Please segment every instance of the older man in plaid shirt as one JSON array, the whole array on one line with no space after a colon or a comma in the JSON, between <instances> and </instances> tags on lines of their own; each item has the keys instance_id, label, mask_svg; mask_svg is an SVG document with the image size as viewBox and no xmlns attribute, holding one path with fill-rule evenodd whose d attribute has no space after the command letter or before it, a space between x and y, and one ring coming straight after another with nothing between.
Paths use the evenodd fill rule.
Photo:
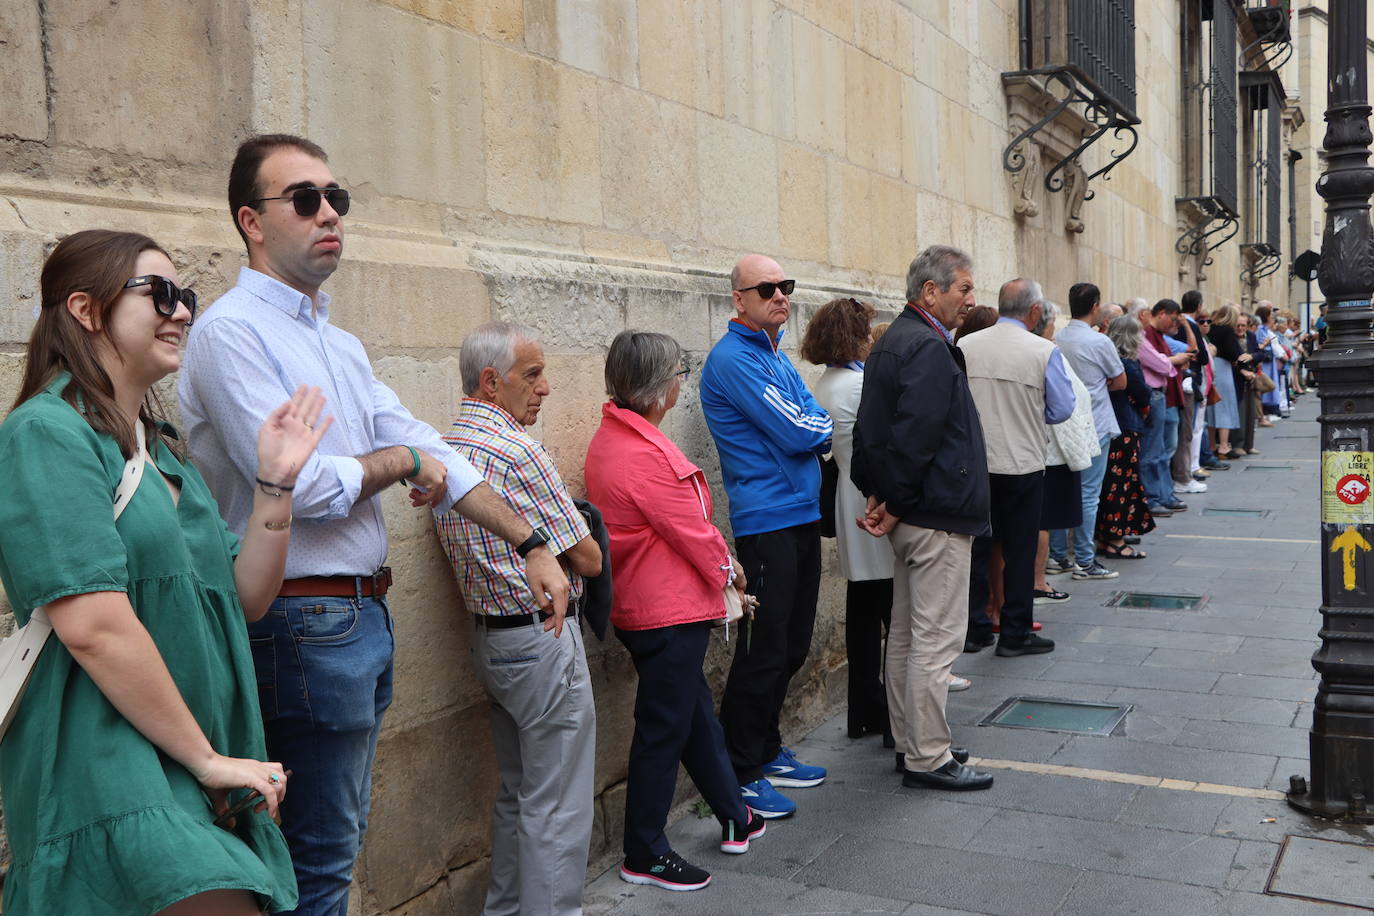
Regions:
<instances>
[{"instance_id":1,"label":"older man in plaid shirt","mask_svg":"<svg viewBox=\"0 0 1374 916\"><path fill-rule=\"evenodd\" d=\"M499 323L482 326L465 339L459 362L465 394L458 418L443 439L469 460L511 506L537 526L529 541L515 549L456 513L436 514L436 525L475 628L472 652L474 668L489 697L492 732L501 781L494 812L490 884L484 914L579 914L593 820L595 713L582 633L559 615L542 612L524 580L522 555L544 543L560 559L572 582L570 608L583 587L581 577L598 575L602 564L601 552L545 449L523 429L534 423L548 388L539 333L528 327Z\"/></svg>"}]
</instances>

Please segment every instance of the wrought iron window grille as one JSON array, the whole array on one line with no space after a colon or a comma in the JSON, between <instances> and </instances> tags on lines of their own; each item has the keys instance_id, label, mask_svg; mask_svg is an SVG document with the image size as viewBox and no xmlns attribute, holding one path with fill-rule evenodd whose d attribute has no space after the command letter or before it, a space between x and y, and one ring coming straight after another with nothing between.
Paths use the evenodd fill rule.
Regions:
<instances>
[{"instance_id":1,"label":"wrought iron window grille","mask_svg":"<svg viewBox=\"0 0 1374 916\"><path fill-rule=\"evenodd\" d=\"M1237 85L1239 30L1233 0L1183 0L1183 132L1184 194L1176 199L1183 230L1174 247L1185 263L1194 259L1200 268L1214 263L1210 253L1236 236L1240 230L1237 164Z\"/></svg>"},{"instance_id":2,"label":"wrought iron window grille","mask_svg":"<svg viewBox=\"0 0 1374 916\"><path fill-rule=\"evenodd\" d=\"M1285 96L1279 76L1269 71L1240 73L1241 88L1246 100L1247 116L1248 157L1246 161L1249 190L1245 203L1248 242L1240 246L1247 262L1240 274L1241 281L1252 286L1276 272L1281 265L1282 135L1282 109Z\"/></svg>"},{"instance_id":3,"label":"wrought iron window grille","mask_svg":"<svg viewBox=\"0 0 1374 916\"><path fill-rule=\"evenodd\" d=\"M1069 231L1084 231L1079 215L1082 202L1095 196L1088 184L1096 178L1110 179L1110 172L1133 152L1138 144L1135 59L1135 0L1020 0L1021 69L1002 73L1003 84L1013 103L1013 129L1018 131L1003 152L1003 168L1017 179L1021 190L1015 212L1033 217L1039 211L1034 199L1037 180L1050 193L1067 190L1070 196L1066 226ZM1090 172L1083 164L1083 155L1110 133L1113 141L1106 164ZM1040 179L1042 153L1053 160Z\"/></svg>"},{"instance_id":4,"label":"wrought iron window grille","mask_svg":"<svg viewBox=\"0 0 1374 916\"><path fill-rule=\"evenodd\" d=\"M1293 53L1291 34L1291 0L1252 0L1245 9L1250 25L1257 37L1241 50L1241 58L1247 70L1267 69L1276 71L1286 63Z\"/></svg>"}]
</instances>

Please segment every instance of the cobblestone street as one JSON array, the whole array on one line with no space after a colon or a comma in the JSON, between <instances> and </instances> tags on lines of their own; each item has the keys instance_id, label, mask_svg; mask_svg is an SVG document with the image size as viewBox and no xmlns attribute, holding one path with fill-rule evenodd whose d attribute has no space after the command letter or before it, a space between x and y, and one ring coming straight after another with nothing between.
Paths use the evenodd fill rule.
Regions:
<instances>
[{"instance_id":1,"label":"cobblestone street","mask_svg":"<svg viewBox=\"0 0 1374 916\"><path fill-rule=\"evenodd\" d=\"M800 805L796 817L774 822L745 856L722 855L715 821L686 814L668 832L677 852L714 873L713 886L693 894L624 885L613 868L590 884L586 904L593 914L672 914L973 913L996 914L1183 914L1358 913L1366 910L1265 893L1286 836L1368 844L1369 829L1325 824L1300 816L1282 800L1290 774L1308 775L1308 732L1317 680L1309 662L1319 625L1320 584L1317 397L1302 399L1291 418L1257 434L1258 454L1211 476L1209 493L1187 496L1190 510L1165 520L1143 540L1148 559L1108 562L1122 576L1105 582L1051 580L1074 597L1066 604L1035 609L1058 648L1050 655L998 659L990 650L963 656L954 669L974 686L949 698L954 735L997 780L990 792L946 793L901 788L890 753L874 738L847 740L842 712L793 746L801 760L829 767L829 780L819 788L787 791ZM1129 704L1130 712L1110 736L978 725L1006 699L1018 695ZM1374 907L1370 869L1349 856L1328 870L1318 862L1309 885L1330 896ZM1108 606L1122 590L1206 596L1197 610L1161 610ZM1263 516L1204 514L1207 509L1263 509Z\"/></svg>"}]
</instances>

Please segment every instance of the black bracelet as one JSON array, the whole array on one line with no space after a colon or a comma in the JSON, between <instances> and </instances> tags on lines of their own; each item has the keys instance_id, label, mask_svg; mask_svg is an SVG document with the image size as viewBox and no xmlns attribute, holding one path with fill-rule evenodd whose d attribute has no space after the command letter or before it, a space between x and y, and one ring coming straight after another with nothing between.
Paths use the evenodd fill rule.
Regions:
<instances>
[{"instance_id":1,"label":"black bracelet","mask_svg":"<svg viewBox=\"0 0 1374 916\"><path fill-rule=\"evenodd\" d=\"M288 486L269 482L255 476L255 481L263 492L267 495L275 497L281 497L283 493L290 492L294 489L294 486Z\"/></svg>"}]
</instances>

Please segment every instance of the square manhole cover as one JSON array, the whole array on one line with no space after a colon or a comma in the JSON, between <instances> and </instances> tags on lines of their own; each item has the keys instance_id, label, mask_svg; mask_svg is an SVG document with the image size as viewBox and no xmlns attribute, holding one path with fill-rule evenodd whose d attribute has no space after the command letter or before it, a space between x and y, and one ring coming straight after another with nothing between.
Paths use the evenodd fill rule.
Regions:
<instances>
[{"instance_id":1,"label":"square manhole cover","mask_svg":"<svg viewBox=\"0 0 1374 916\"><path fill-rule=\"evenodd\" d=\"M1246 471L1290 471L1294 470L1294 466L1290 464L1247 464L1244 469Z\"/></svg>"},{"instance_id":2,"label":"square manhole cover","mask_svg":"<svg viewBox=\"0 0 1374 916\"><path fill-rule=\"evenodd\" d=\"M1018 696L1007 699L980 722L979 726L996 726L1070 732L1104 736L1109 736L1125 717L1132 707L1052 698Z\"/></svg>"},{"instance_id":3,"label":"square manhole cover","mask_svg":"<svg viewBox=\"0 0 1374 916\"><path fill-rule=\"evenodd\" d=\"M1109 607L1178 610L1196 610L1202 607L1207 600L1207 596L1177 593L1157 593L1130 591L1119 591L1103 605Z\"/></svg>"},{"instance_id":4,"label":"square manhole cover","mask_svg":"<svg viewBox=\"0 0 1374 916\"><path fill-rule=\"evenodd\" d=\"M1238 508L1206 507L1202 509L1201 514L1205 516L1218 516L1252 518L1266 518L1269 510L1253 508Z\"/></svg>"},{"instance_id":5,"label":"square manhole cover","mask_svg":"<svg viewBox=\"0 0 1374 916\"><path fill-rule=\"evenodd\" d=\"M1285 839L1266 889L1268 894L1374 909L1374 846L1308 837L1289 835Z\"/></svg>"}]
</instances>

